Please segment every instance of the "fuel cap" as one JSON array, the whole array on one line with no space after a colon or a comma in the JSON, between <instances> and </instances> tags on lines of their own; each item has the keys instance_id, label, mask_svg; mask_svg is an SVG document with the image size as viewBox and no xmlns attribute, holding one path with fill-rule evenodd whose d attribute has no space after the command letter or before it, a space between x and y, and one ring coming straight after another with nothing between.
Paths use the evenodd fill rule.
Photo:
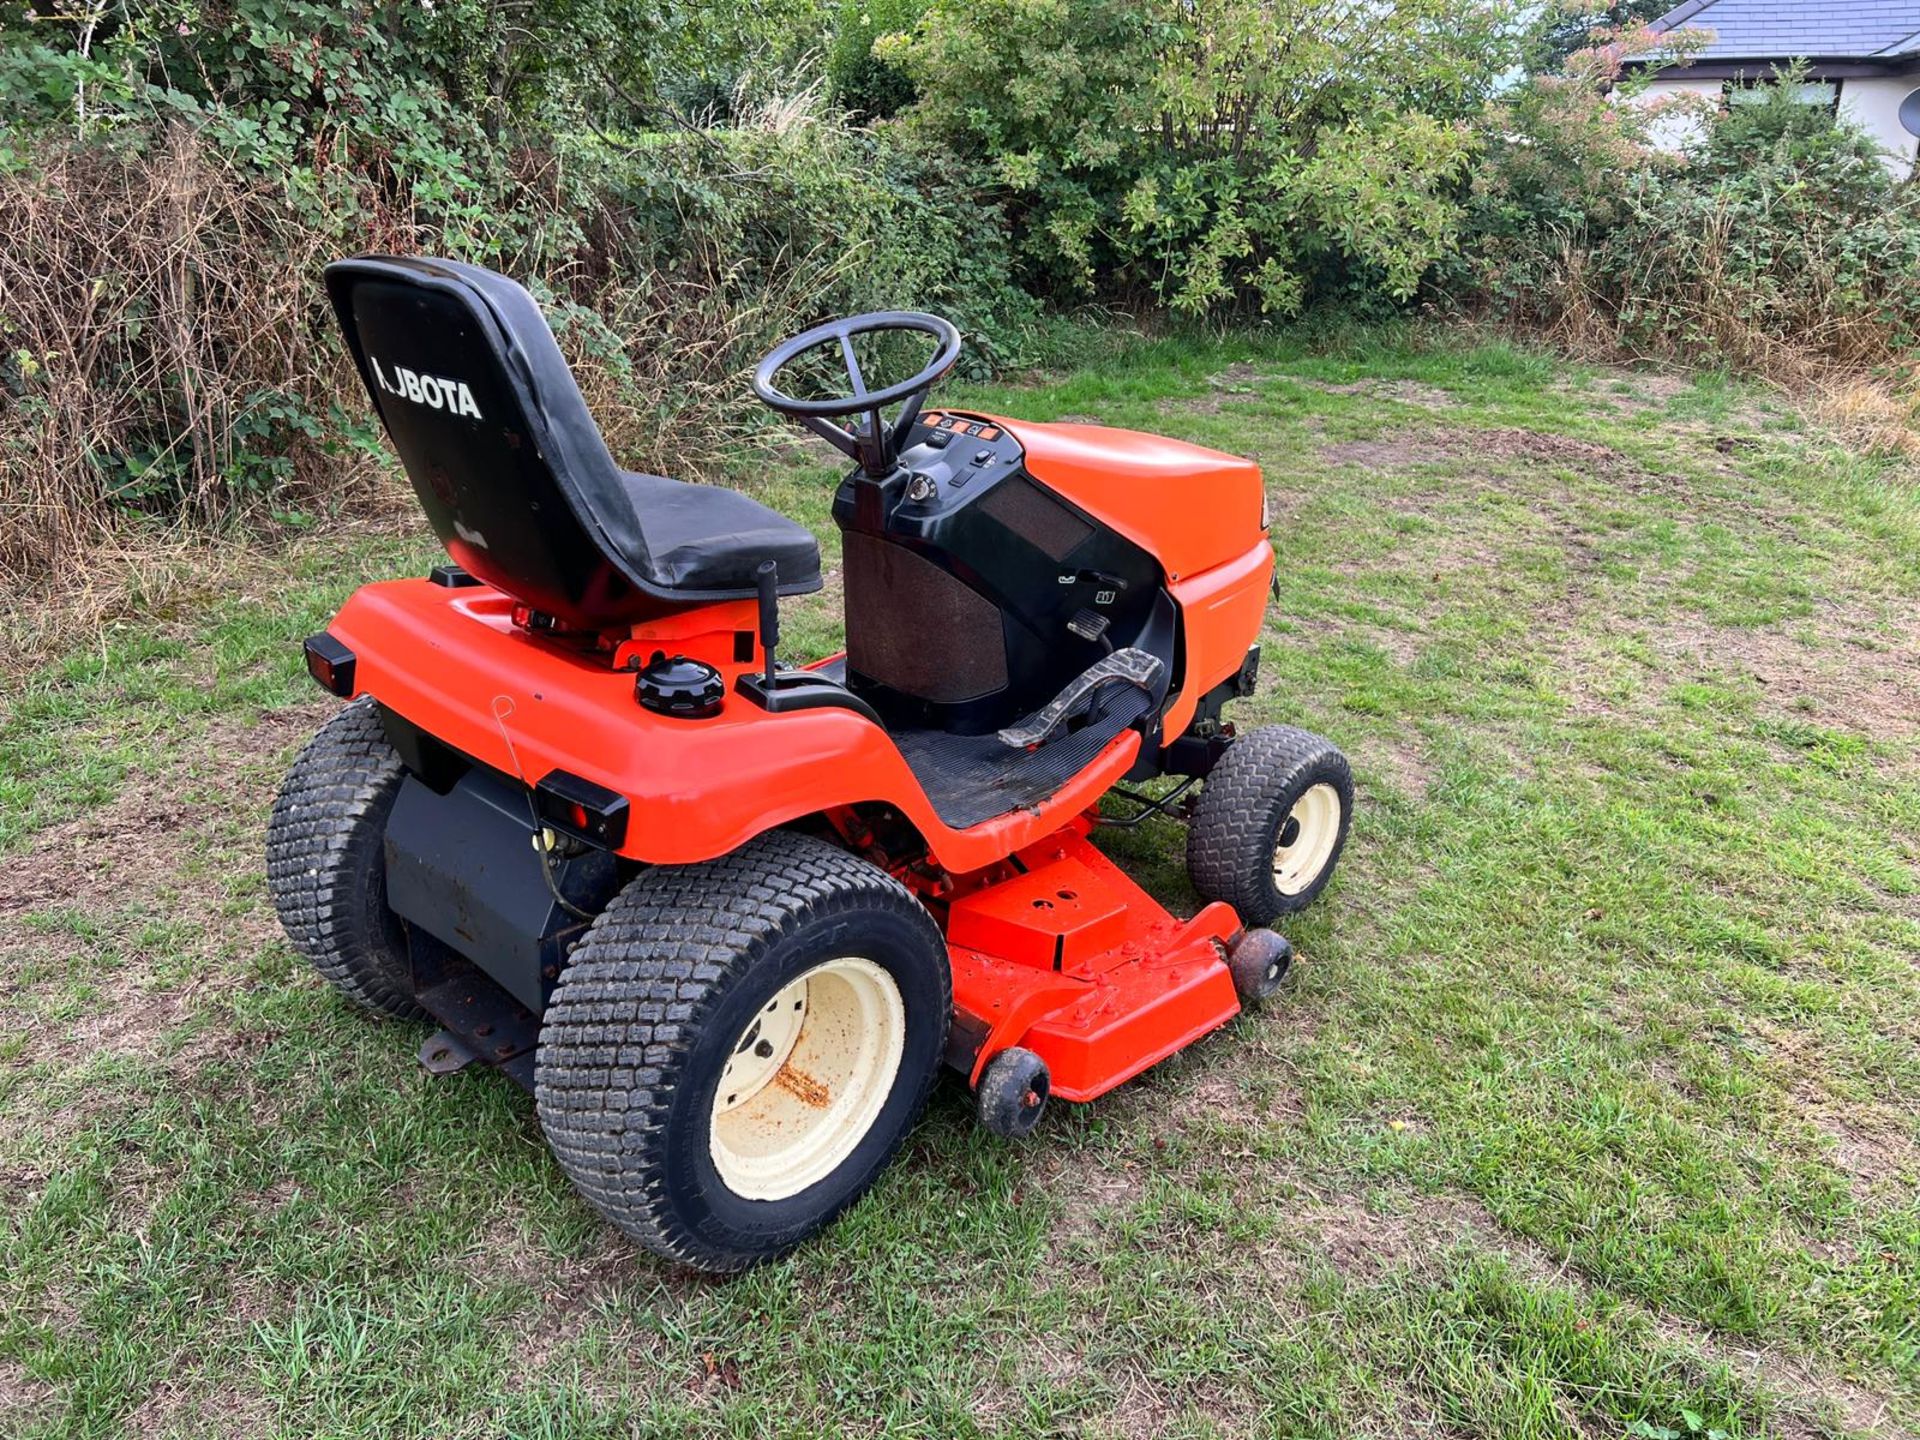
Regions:
<instances>
[{"instance_id":1,"label":"fuel cap","mask_svg":"<svg viewBox=\"0 0 1920 1440\"><path fill-rule=\"evenodd\" d=\"M719 713L725 689L722 677L714 667L684 656L658 656L639 673L636 682L636 697L643 707L656 713L687 719L707 718Z\"/></svg>"}]
</instances>

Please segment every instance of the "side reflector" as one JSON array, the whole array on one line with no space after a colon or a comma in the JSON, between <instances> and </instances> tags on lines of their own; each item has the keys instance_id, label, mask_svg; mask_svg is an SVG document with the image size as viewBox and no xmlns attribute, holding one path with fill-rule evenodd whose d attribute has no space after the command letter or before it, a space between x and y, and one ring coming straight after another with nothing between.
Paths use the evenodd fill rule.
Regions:
<instances>
[{"instance_id":1,"label":"side reflector","mask_svg":"<svg viewBox=\"0 0 1920 1440\"><path fill-rule=\"evenodd\" d=\"M356 662L353 652L324 630L304 641L305 660L310 675L325 689L342 698L348 698L354 693Z\"/></svg>"},{"instance_id":2,"label":"side reflector","mask_svg":"<svg viewBox=\"0 0 1920 1440\"><path fill-rule=\"evenodd\" d=\"M536 807L542 819L554 828L598 846L616 850L625 841L630 809L628 798L563 770L554 770L535 786Z\"/></svg>"}]
</instances>

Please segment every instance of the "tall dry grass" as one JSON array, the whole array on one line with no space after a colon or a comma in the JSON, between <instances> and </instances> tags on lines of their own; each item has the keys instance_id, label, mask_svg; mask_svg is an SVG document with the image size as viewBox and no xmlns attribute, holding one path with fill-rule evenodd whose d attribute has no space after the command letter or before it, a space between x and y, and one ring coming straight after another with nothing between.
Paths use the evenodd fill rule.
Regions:
<instances>
[{"instance_id":1,"label":"tall dry grass","mask_svg":"<svg viewBox=\"0 0 1920 1440\"><path fill-rule=\"evenodd\" d=\"M0 573L10 581L59 573L113 532L126 507L165 485L164 509L189 523L222 520L241 499L250 418L271 404L323 415L353 379L342 355L316 325L317 278L334 240L294 212L280 187L218 163L182 128L152 153L138 157L95 148L44 147L37 168L0 175L0 318L12 391L0 420L5 476L0 496ZM288 450L297 482L353 490L374 484L371 466L296 440Z\"/></svg>"},{"instance_id":2,"label":"tall dry grass","mask_svg":"<svg viewBox=\"0 0 1920 1440\"><path fill-rule=\"evenodd\" d=\"M259 539L258 524L236 531L227 523L271 508L360 517L408 508L411 493L379 444L355 442L351 424L369 417L365 395L337 337L320 278L327 262L349 252L459 253L473 238L448 235L370 183L341 185L337 218L291 201L286 186L226 164L183 127L143 154L45 143L33 168L0 174L0 582L23 601L0 624L0 660L47 653L70 631L95 627L191 580L181 562L212 526L244 541ZM543 299L586 398L617 458L628 467L700 480L740 466L742 449L767 437L745 379L752 358L781 335L809 321L854 255L762 255L750 276L716 244L679 246L670 263L652 262L612 208L505 245L492 264L530 283ZM523 155L516 178L520 220L569 205L546 161Z\"/></svg>"},{"instance_id":3,"label":"tall dry grass","mask_svg":"<svg viewBox=\"0 0 1920 1440\"><path fill-rule=\"evenodd\" d=\"M1732 216L1716 212L1702 229L1658 253L1596 253L1565 237L1533 290L1509 311L1520 331L1576 356L1699 365L1705 359L1801 391L1910 364L1887 322L1831 281L1832 269L1815 267L1793 290L1756 283L1726 262L1736 240ZM1675 249L1683 244L1693 258L1690 266L1675 265Z\"/></svg>"}]
</instances>

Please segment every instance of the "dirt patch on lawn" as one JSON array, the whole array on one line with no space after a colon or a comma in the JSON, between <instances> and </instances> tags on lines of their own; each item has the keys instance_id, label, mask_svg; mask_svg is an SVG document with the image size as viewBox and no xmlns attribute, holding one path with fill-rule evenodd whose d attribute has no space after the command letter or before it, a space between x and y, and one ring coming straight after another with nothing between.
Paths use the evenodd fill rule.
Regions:
<instances>
[{"instance_id":1,"label":"dirt patch on lawn","mask_svg":"<svg viewBox=\"0 0 1920 1440\"><path fill-rule=\"evenodd\" d=\"M1321 447L1318 457L1328 465L1356 465L1373 470L1400 470L1464 457L1494 465L1519 461L1587 471L1612 471L1625 468L1631 463L1610 446L1562 435L1510 427L1480 429L1448 426L1422 426L1394 430L1366 439L1345 441Z\"/></svg>"},{"instance_id":2,"label":"dirt patch on lawn","mask_svg":"<svg viewBox=\"0 0 1920 1440\"><path fill-rule=\"evenodd\" d=\"M1359 775L1359 787L1364 799L1384 799L1374 782L1377 777L1383 778L1397 795L1416 802L1423 801L1436 774L1433 765L1416 738L1402 740L1382 740L1362 739L1353 750L1352 757Z\"/></svg>"},{"instance_id":3,"label":"dirt patch on lawn","mask_svg":"<svg viewBox=\"0 0 1920 1440\"><path fill-rule=\"evenodd\" d=\"M51 1386L28 1373L24 1366L15 1360L0 1357L0 1431L17 1434L25 1432L31 1424L46 1420L55 1408L55 1392Z\"/></svg>"},{"instance_id":4,"label":"dirt patch on lawn","mask_svg":"<svg viewBox=\"0 0 1920 1440\"><path fill-rule=\"evenodd\" d=\"M1546 652L1574 714L1611 716L1641 724L1675 687L1691 682L1725 684L1729 678L1758 687L1757 714L1778 729L1782 744L1791 744L1797 728L1805 730L1808 744L1818 743L1818 730L1832 730L1898 746L1920 741L1920 623L1898 620L1889 628L1881 618L1857 608L1826 606L1803 619L1763 626L1720 626L1694 613L1668 614L1644 625L1633 642L1653 658L1608 653L1606 646L1616 635L1598 636L1569 627L1567 613L1542 614L1536 630L1549 638Z\"/></svg>"},{"instance_id":5,"label":"dirt patch on lawn","mask_svg":"<svg viewBox=\"0 0 1920 1440\"><path fill-rule=\"evenodd\" d=\"M1575 403L1599 407L1616 414L1630 415L1667 410L1673 399L1693 388L1694 377L1688 372L1640 370L1604 366L1592 380L1563 378L1554 382L1548 389L1567 396Z\"/></svg>"},{"instance_id":6,"label":"dirt patch on lawn","mask_svg":"<svg viewBox=\"0 0 1920 1440\"><path fill-rule=\"evenodd\" d=\"M1720 627L1695 617L1677 617L1650 631L1646 638L1670 681L1734 670L1763 688L1766 713L1863 735L1873 741L1909 741L1920 733L1920 627L1909 625L1882 644L1865 644L1862 637L1876 634L1868 618L1834 611L1817 613L1805 626L1821 643L1815 644L1783 627Z\"/></svg>"},{"instance_id":7,"label":"dirt patch on lawn","mask_svg":"<svg viewBox=\"0 0 1920 1440\"><path fill-rule=\"evenodd\" d=\"M54 906L80 908L106 900L123 904L121 876L136 883L140 878L157 879L173 875L182 833L192 824L193 810L179 798L176 788L155 777L137 777L111 802L45 829L33 838L25 852L0 869L0 922L10 921L30 911ZM0 953L4 953L9 938L0 933Z\"/></svg>"},{"instance_id":8,"label":"dirt patch on lawn","mask_svg":"<svg viewBox=\"0 0 1920 1440\"><path fill-rule=\"evenodd\" d=\"M1545 1286L1571 1285L1585 1294L1589 1287L1586 1278L1538 1244L1506 1229L1477 1199L1456 1193L1425 1193L1401 1197L1401 1202L1383 1211L1369 1208L1359 1197L1335 1197L1293 1213L1288 1224L1294 1238L1302 1238L1344 1274L1369 1281L1397 1268L1423 1269L1438 1263L1444 1252L1465 1245L1479 1252L1503 1256L1530 1282Z\"/></svg>"},{"instance_id":9,"label":"dirt patch on lawn","mask_svg":"<svg viewBox=\"0 0 1920 1440\"><path fill-rule=\"evenodd\" d=\"M184 1435L230 1437L240 1440L266 1433L273 1427L274 1409L269 1397L257 1392L240 1392L228 1388L211 1394L164 1379L126 1417L124 1434L144 1440Z\"/></svg>"},{"instance_id":10,"label":"dirt patch on lawn","mask_svg":"<svg viewBox=\"0 0 1920 1440\"><path fill-rule=\"evenodd\" d=\"M518 1273L539 1296L538 1304L525 1312L506 1383L510 1389L529 1390L548 1383L572 1346L593 1327L603 1323L602 1311L641 1284L644 1265L625 1241L610 1242L577 1259L555 1263L546 1254L515 1239L511 1247L504 1245L489 1259L497 1265L490 1273ZM623 1351L648 1348L649 1340L643 1335L624 1336Z\"/></svg>"},{"instance_id":11,"label":"dirt patch on lawn","mask_svg":"<svg viewBox=\"0 0 1920 1440\"><path fill-rule=\"evenodd\" d=\"M1184 414L1218 415L1227 409L1255 404L1265 399L1265 382L1281 378L1269 372L1263 372L1244 362L1239 362L1207 378L1207 392L1197 396L1172 397L1156 401L1155 413L1172 416ZM1079 417L1062 417L1063 421Z\"/></svg>"},{"instance_id":12,"label":"dirt patch on lawn","mask_svg":"<svg viewBox=\"0 0 1920 1440\"><path fill-rule=\"evenodd\" d=\"M1654 1322L1657 1331L1668 1344L1698 1354L1706 1364L1725 1366L1757 1390L1784 1399L1791 1408L1774 1416L1770 1432L1794 1440L1813 1440L1831 1434L1825 1424L1815 1423L1815 1417L1833 1416L1847 1432L1881 1440L1911 1440L1912 1432L1901 1420L1891 1401L1848 1379L1823 1373L1773 1348L1747 1348L1685 1325L1667 1316L1657 1316Z\"/></svg>"},{"instance_id":13,"label":"dirt patch on lawn","mask_svg":"<svg viewBox=\"0 0 1920 1440\"><path fill-rule=\"evenodd\" d=\"M1557 1258L1543 1245L1509 1231L1476 1199L1454 1193L1412 1196L1405 1204L1380 1213L1352 1197L1297 1211L1288 1222L1294 1237L1305 1236L1342 1274L1366 1284L1396 1269L1431 1270L1443 1264L1447 1255L1463 1248L1504 1258L1526 1283L1541 1289L1570 1288L1584 1300L1595 1295L1597 1282L1575 1266L1571 1258ZM1643 1316L1666 1345L1691 1357L1702 1372L1710 1365L1725 1364L1777 1404L1772 1433L1809 1439L1827 1433L1815 1416L1837 1414L1849 1429L1889 1440L1901 1434L1891 1401L1866 1388L1770 1349L1743 1349L1677 1317L1627 1301L1625 1309Z\"/></svg>"},{"instance_id":14,"label":"dirt patch on lawn","mask_svg":"<svg viewBox=\"0 0 1920 1440\"><path fill-rule=\"evenodd\" d=\"M163 769L131 775L114 800L43 829L0 872L0 921L40 908L119 908L164 893L179 876L182 859L198 841L212 838L237 822L262 825L280 776L270 763L283 749L310 736L338 707L329 701L264 713L249 723L224 717L212 723ZM220 797L216 806L187 799L188 790L210 790ZM8 942L0 931L0 954Z\"/></svg>"},{"instance_id":15,"label":"dirt patch on lawn","mask_svg":"<svg viewBox=\"0 0 1920 1440\"><path fill-rule=\"evenodd\" d=\"M1209 376L1207 380L1209 387L1218 390L1244 389L1270 379L1281 378L1274 372L1262 370L1249 362L1242 361L1233 363Z\"/></svg>"},{"instance_id":16,"label":"dirt patch on lawn","mask_svg":"<svg viewBox=\"0 0 1920 1440\"><path fill-rule=\"evenodd\" d=\"M1457 403L1451 393L1440 387L1410 379L1369 379L1340 383L1300 379L1297 383L1323 393L1360 396L1432 410L1453 408Z\"/></svg>"},{"instance_id":17,"label":"dirt patch on lawn","mask_svg":"<svg viewBox=\"0 0 1920 1440\"><path fill-rule=\"evenodd\" d=\"M1049 1249L1055 1263L1063 1261L1083 1242L1095 1243L1112 1217L1123 1217L1137 1208L1146 1192L1147 1174L1136 1159L1121 1156L1104 1165L1086 1153L1050 1151L1032 1166L1021 1187L1034 1187L1057 1200L1058 1209L1049 1233Z\"/></svg>"},{"instance_id":18,"label":"dirt patch on lawn","mask_svg":"<svg viewBox=\"0 0 1920 1440\"><path fill-rule=\"evenodd\" d=\"M76 1066L104 1053L151 1056L209 1000L231 991L240 979L223 957L255 953L279 939L278 924L266 902L234 905L228 886L192 872L196 866L217 876L260 864L258 839L279 778L279 754L312 733L336 707L318 701L244 721L223 716L168 757L164 768L131 775L114 800L39 831L0 873L0 967L42 977L19 994L29 1012L37 993L83 984L90 992L84 1012L68 1024L38 1021L28 1026L29 1042L8 1065L27 1066L51 1060ZM225 1042L207 1036L174 1058L186 1070ZM84 1103L72 1112L40 1117L59 1128L93 1114ZM178 976L182 960L197 961L184 981L159 979L162 970Z\"/></svg>"},{"instance_id":19,"label":"dirt patch on lawn","mask_svg":"<svg viewBox=\"0 0 1920 1440\"><path fill-rule=\"evenodd\" d=\"M1857 1199L1866 1202L1875 1194L1909 1195L1920 1182L1920 1137L1911 1111L1901 1105L1851 1099L1833 1094L1819 1078L1834 1071L1833 1058L1808 1034L1756 1016L1749 1023L1754 1035L1766 1042L1776 1080L1790 1101L1792 1114L1830 1141L1832 1162L1846 1176Z\"/></svg>"}]
</instances>

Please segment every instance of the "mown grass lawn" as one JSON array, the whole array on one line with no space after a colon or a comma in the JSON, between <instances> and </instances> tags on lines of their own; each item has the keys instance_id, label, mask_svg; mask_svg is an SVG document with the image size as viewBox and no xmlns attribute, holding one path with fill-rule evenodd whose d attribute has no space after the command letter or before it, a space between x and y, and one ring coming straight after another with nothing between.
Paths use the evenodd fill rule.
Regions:
<instances>
[{"instance_id":1,"label":"mown grass lawn","mask_svg":"<svg viewBox=\"0 0 1920 1440\"><path fill-rule=\"evenodd\" d=\"M1491 1436L1908 1435L1920 1427L1920 504L1914 477L1836 448L1777 399L1723 382L1566 367L1500 346L1305 350L1163 342L1101 353L1082 371L966 398L1034 418L1093 417L1257 455L1271 483L1280 579L1255 714L1323 730L1353 756L1362 802L1341 876L1293 932L1304 957L1287 997L1012 1150L974 1130L962 1086L944 1085L901 1162L840 1227L787 1261L725 1284L673 1272L629 1250L574 1198L542 1147L528 1098L492 1074L430 1079L413 1061L422 1032L349 1013L289 952L264 899L260 831L277 777L330 704L305 681L296 646L358 582L427 564L421 536L317 538L234 564L204 603L122 626L6 691L0 753L0 1435L563 1436L718 1434ZM1119 836L1112 848L1171 906L1192 905L1170 821ZM806 460L763 492L825 529L831 471ZM838 629L834 586L789 625L820 652Z\"/></svg>"}]
</instances>

